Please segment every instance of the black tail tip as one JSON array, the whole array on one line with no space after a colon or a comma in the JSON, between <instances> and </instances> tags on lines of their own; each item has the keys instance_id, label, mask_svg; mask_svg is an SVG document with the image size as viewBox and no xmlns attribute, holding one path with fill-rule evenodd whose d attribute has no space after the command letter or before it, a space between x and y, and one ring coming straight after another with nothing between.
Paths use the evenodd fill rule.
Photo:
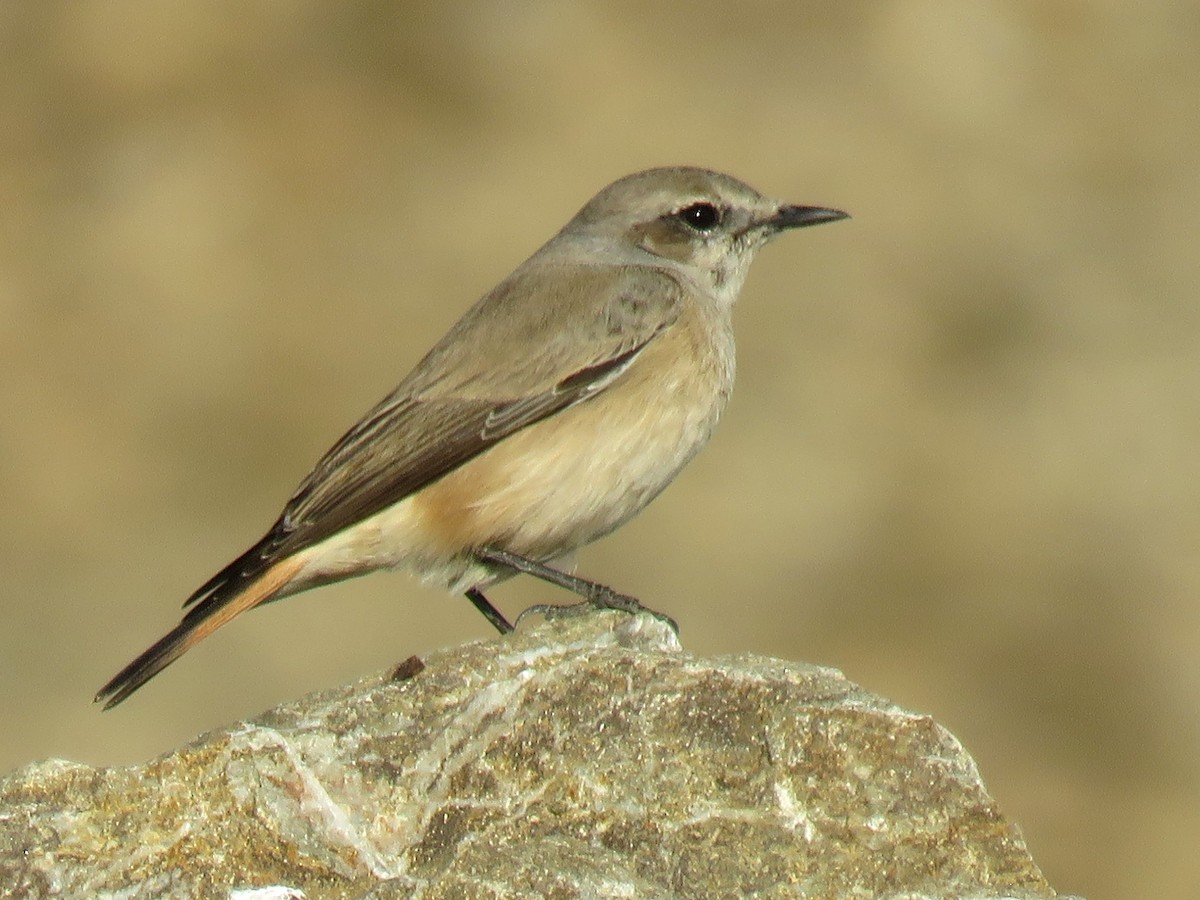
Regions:
<instances>
[{"instance_id":1,"label":"black tail tip","mask_svg":"<svg viewBox=\"0 0 1200 900\"><path fill-rule=\"evenodd\" d=\"M123 677L128 674L124 671L99 690L93 697L93 703L103 703L102 711L106 711L120 704L139 688L148 679L142 679Z\"/></svg>"}]
</instances>

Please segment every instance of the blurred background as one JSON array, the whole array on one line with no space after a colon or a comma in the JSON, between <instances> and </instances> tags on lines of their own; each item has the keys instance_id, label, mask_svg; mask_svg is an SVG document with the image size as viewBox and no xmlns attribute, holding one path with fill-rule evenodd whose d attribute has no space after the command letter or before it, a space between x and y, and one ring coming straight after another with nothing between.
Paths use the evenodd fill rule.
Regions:
<instances>
[{"instance_id":1,"label":"blurred background","mask_svg":"<svg viewBox=\"0 0 1200 900\"><path fill-rule=\"evenodd\" d=\"M490 631L469 604L389 573L323 589L248 615L199 647L119 710L101 716L90 696L117 669L176 622L183 597L261 534L320 453L398 380L450 323L612 179L650 165L692 163L725 170L780 199L847 208L855 218L781 239L758 258L739 305L739 385L714 443L638 521L581 554L579 569L679 618L686 649L702 655L749 651L836 666L865 687L939 719L963 741L1055 888L1092 897L1200 896L1200 252L1200 13L1194 2L710 2L214 3L81 1L0 5L0 772L49 755L108 765L141 760L239 716ZM564 595L521 579L494 594L508 613Z\"/></svg>"}]
</instances>

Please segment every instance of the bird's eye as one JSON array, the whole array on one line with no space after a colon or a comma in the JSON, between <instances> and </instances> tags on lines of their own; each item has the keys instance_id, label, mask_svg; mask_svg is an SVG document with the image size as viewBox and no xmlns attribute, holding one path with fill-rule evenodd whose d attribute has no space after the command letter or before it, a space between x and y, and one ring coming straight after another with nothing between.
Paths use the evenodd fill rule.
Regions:
<instances>
[{"instance_id":1,"label":"bird's eye","mask_svg":"<svg viewBox=\"0 0 1200 900\"><path fill-rule=\"evenodd\" d=\"M697 202L680 210L675 214L679 219L695 231L706 232L711 230L720 224L722 216L720 209L711 203L703 202Z\"/></svg>"}]
</instances>

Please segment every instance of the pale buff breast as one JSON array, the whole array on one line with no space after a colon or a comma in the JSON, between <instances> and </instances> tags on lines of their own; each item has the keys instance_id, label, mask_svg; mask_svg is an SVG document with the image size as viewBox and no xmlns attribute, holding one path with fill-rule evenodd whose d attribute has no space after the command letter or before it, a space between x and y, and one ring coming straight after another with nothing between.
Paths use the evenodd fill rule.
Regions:
<instances>
[{"instance_id":1,"label":"pale buff breast","mask_svg":"<svg viewBox=\"0 0 1200 900\"><path fill-rule=\"evenodd\" d=\"M633 516L662 491L710 437L733 385L733 338L716 323L694 314L683 318L650 345L623 376L599 396L518 432L413 496L307 551L306 575L322 578L360 568L364 560L372 560L372 568L404 567L429 580L462 589L487 574L464 559L464 550L493 545L539 560L552 560L610 532Z\"/></svg>"},{"instance_id":2,"label":"pale buff breast","mask_svg":"<svg viewBox=\"0 0 1200 900\"><path fill-rule=\"evenodd\" d=\"M430 535L436 535L447 551L492 544L538 559L548 559L574 549L609 532L633 516L658 494L707 441L728 398L733 372L732 346L715 346L710 325L694 317L682 321L652 344L622 378L601 395L518 433L420 493L414 502Z\"/></svg>"}]
</instances>

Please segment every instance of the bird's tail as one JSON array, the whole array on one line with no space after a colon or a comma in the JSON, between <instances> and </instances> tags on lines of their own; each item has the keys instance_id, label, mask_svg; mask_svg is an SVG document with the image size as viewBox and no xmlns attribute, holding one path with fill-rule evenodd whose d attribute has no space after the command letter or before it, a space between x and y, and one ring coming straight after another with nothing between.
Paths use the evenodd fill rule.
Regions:
<instances>
[{"instance_id":1,"label":"bird's tail","mask_svg":"<svg viewBox=\"0 0 1200 900\"><path fill-rule=\"evenodd\" d=\"M238 582L232 580L219 587L200 604L190 611L176 627L156 642L113 677L95 696L95 702L104 701L104 709L109 709L120 703L197 643L243 612L270 599L286 588L300 567L300 560L291 557L273 565L253 580Z\"/></svg>"}]
</instances>

